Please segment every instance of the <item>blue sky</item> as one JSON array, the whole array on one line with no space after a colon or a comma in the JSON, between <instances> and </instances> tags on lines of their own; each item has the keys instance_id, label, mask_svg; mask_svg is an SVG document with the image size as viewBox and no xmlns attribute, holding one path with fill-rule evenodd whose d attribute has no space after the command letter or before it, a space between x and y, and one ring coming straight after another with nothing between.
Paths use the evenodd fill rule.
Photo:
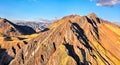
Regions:
<instances>
[{"instance_id":1,"label":"blue sky","mask_svg":"<svg viewBox=\"0 0 120 65\"><path fill-rule=\"evenodd\" d=\"M96 13L99 17L103 18L103 19L115 22L120 22L120 4L117 4L113 6L98 6L96 5L97 1L98 0L0 0L0 17L9 19L10 20L33 20L41 18L48 19L52 19L56 17L59 18L61 18L68 15L75 14L82 15L80 16L86 15L92 12Z\"/></svg>"}]
</instances>

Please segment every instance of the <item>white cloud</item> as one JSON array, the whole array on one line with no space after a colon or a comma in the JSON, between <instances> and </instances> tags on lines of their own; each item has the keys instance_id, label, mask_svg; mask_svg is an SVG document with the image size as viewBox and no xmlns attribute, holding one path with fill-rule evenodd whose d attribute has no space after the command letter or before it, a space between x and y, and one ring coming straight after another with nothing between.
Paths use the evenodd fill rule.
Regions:
<instances>
[{"instance_id":1,"label":"white cloud","mask_svg":"<svg viewBox=\"0 0 120 65\"><path fill-rule=\"evenodd\" d=\"M112 6L118 4L120 4L120 0L98 0L97 4L95 5L100 6Z\"/></svg>"}]
</instances>

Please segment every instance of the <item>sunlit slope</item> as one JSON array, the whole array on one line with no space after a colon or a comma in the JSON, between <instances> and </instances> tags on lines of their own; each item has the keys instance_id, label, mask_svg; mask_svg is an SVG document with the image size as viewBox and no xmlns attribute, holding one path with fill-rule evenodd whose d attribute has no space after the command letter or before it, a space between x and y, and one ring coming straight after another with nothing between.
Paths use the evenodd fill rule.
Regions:
<instances>
[{"instance_id":1,"label":"sunlit slope","mask_svg":"<svg viewBox=\"0 0 120 65\"><path fill-rule=\"evenodd\" d=\"M38 36L40 34L34 33L36 34L26 35L21 35L14 37L7 37L9 38L1 36L0 37L0 41L1 43L0 44L1 48L8 49L8 48L16 46L18 44L22 45L23 46L27 43L32 39Z\"/></svg>"},{"instance_id":2,"label":"sunlit slope","mask_svg":"<svg viewBox=\"0 0 120 65\"><path fill-rule=\"evenodd\" d=\"M23 44L29 41L29 40L37 36L39 34L32 34L36 32L32 29L32 28L28 26L24 26L15 24L12 22L6 19L2 18L0 18L0 48L5 49L9 49L7 48L13 47L18 44L25 45Z\"/></svg>"},{"instance_id":3,"label":"sunlit slope","mask_svg":"<svg viewBox=\"0 0 120 65\"><path fill-rule=\"evenodd\" d=\"M50 29L40 33L40 35L33 39L29 41L29 44L23 49L20 50L24 51L20 53L23 54L23 57L20 57L24 59L25 60L19 60L18 58L19 54L16 54L17 57L10 62L10 65L50 65L119 65L120 63L120 32L120 28L117 26L102 19L98 18L96 14L93 13L86 16L82 16L76 15L67 16L59 20L52 24L48 27ZM18 63L21 62L23 63Z\"/></svg>"}]
</instances>

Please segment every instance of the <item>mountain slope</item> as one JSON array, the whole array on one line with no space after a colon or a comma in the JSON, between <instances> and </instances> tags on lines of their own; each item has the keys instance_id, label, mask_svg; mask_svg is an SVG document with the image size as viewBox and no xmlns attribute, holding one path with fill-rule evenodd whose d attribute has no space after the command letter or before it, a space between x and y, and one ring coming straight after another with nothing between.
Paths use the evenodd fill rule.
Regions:
<instances>
[{"instance_id":1,"label":"mountain slope","mask_svg":"<svg viewBox=\"0 0 120 65\"><path fill-rule=\"evenodd\" d=\"M67 16L55 22L48 27L49 29L45 31L40 33L41 34L27 43L30 43L23 48L19 49L18 53L16 53L14 59L11 59L11 62L8 64L11 65L50 65L111 65L116 65L120 64L120 28L117 26L97 17L97 15L93 13L86 16L82 16L74 15ZM8 51L9 53L9 50Z\"/></svg>"},{"instance_id":2,"label":"mountain slope","mask_svg":"<svg viewBox=\"0 0 120 65\"><path fill-rule=\"evenodd\" d=\"M27 26L23 26L17 25L11 22L6 19L0 18L0 28L1 32L0 30L0 35L5 36L11 36L22 35L26 35L35 33L35 32L32 28Z\"/></svg>"}]
</instances>

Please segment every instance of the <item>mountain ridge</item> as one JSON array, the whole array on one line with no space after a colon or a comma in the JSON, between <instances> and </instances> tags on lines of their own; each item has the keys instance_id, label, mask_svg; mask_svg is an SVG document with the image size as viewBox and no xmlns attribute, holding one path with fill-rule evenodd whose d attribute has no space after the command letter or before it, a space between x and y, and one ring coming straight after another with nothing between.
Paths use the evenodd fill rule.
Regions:
<instances>
[{"instance_id":1,"label":"mountain ridge","mask_svg":"<svg viewBox=\"0 0 120 65\"><path fill-rule=\"evenodd\" d=\"M48 30L43 31L45 32L40 32L38 36L30 40L27 45L17 51L20 51L14 55L16 56L12 58L15 58L11 60L9 64L10 65L50 65L102 65L100 64L104 65L108 64L109 65L115 65L120 63L120 55L119 51L120 43L120 36L119 31L120 33L120 28L117 26L104 20L100 18L96 15L94 14L86 16L72 15L64 17L61 19L56 21L48 27ZM8 51L9 53L9 50Z\"/></svg>"},{"instance_id":2,"label":"mountain ridge","mask_svg":"<svg viewBox=\"0 0 120 65\"><path fill-rule=\"evenodd\" d=\"M0 33L4 35L10 36L21 35L23 34L24 35L32 34L36 32L30 27L28 26L23 26L17 25L6 19L0 18L0 25L1 29L0 27L1 31ZM28 32L28 30L29 30L29 31ZM25 31L26 31L26 32L25 33Z\"/></svg>"}]
</instances>

